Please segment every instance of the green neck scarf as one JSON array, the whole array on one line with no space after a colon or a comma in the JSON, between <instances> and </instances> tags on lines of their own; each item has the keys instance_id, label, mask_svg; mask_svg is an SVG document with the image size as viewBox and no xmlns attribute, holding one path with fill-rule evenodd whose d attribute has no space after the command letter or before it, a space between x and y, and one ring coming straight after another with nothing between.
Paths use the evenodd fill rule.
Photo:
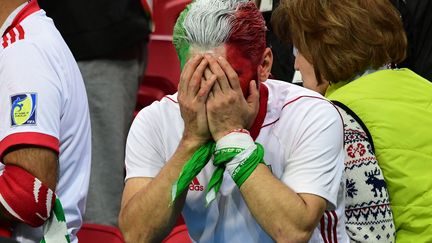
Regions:
<instances>
[{"instance_id":1,"label":"green neck scarf","mask_svg":"<svg viewBox=\"0 0 432 243\"><path fill-rule=\"evenodd\" d=\"M176 200L182 192L184 192L192 181L200 172L205 166L214 154L214 159L213 163L216 168L209 182L206 194L206 206L215 199L223 180L223 175L227 162L234 162L237 164L231 175L234 181L239 188L253 172L259 163L263 163L264 150L262 144L256 143L252 149L232 148L224 148L215 151L215 143L211 141L200 147L186 163L181 172L178 179L174 184L172 188L172 203Z\"/></svg>"}]
</instances>

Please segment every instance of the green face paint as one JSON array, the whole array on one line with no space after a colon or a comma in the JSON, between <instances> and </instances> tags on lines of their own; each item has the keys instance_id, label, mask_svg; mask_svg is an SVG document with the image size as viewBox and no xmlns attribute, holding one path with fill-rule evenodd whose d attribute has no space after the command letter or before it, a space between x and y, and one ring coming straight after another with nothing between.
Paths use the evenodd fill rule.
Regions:
<instances>
[{"instance_id":1,"label":"green face paint","mask_svg":"<svg viewBox=\"0 0 432 243\"><path fill-rule=\"evenodd\" d=\"M190 4L186 6L186 7L180 14L175 24L173 31L173 43L175 47L181 66L181 70L183 70L183 68L187 60L190 48L190 44L187 40L184 26L183 24L186 17L190 9Z\"/></svg>"}]
</instances>

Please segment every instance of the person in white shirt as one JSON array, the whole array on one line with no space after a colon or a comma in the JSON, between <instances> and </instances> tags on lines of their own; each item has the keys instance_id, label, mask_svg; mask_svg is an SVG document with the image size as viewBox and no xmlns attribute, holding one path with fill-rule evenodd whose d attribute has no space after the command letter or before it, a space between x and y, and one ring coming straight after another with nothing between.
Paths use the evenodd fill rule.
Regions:
<instances>
[{"instance_id":1,"label":"person in white shirt","mask_svg":"<svg viewBox=\"0 0 432 243\"><path fill-rule=\"evenodd\" d=\"M81 227L89 181L91 151L90 142L90 123L87 98L83 81L77 65L70 51L52 22L39 7L37 1L11 0L0 0L0 31L2 38L0 42L0 209L0 235L12 237L20 242L39 242L47 233L53 218L58 222L66 224L58 224L65 232L60 242L66 241L77 242L75 235ZM57 200L61 202L64 215L57 214L53 207L58 205ZM46 242L54 239L47 237Z\"/></svg>"},{"instance_id":2,"label":"person in white shirt","mask_svg":"<svg viewBox=\"0 0 432 243\"><path fill-rule=\"evenodd\" d=\"M268 79L272 64L272 52L265 44L265 23L259 11L253 3L245 0L197 0L188 6L181 14L174 29L174 41L182 66L178 93L164 98L141 110L134 121L128 136L125 161L127 172L119 221L121 229L127 242L156 242L162 240L170 231L179 215L183 214L192 242L349 242L344 226L344 184L342 178L344 155L342 122L336 108L318 93L285 82Z\"/></svg>"}]
</instances>

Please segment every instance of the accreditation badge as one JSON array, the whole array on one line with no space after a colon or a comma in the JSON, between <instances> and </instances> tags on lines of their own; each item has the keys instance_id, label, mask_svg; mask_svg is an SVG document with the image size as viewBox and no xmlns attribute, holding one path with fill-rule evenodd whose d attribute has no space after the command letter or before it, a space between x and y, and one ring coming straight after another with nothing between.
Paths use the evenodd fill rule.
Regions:
<instances>
[{"instance_id":1,"label":"accreditation badge","mask_svg":"<svg viewBox=\"0 0 432 243\"><path fill-rule=\"evenodd\" d=\"M22 94L18 94L11 97L11 114L10 112L11 120L11 126L32 125L36 125L36 121L37 99L37 93L24 93Z\"/></svg>"}]
</instances>

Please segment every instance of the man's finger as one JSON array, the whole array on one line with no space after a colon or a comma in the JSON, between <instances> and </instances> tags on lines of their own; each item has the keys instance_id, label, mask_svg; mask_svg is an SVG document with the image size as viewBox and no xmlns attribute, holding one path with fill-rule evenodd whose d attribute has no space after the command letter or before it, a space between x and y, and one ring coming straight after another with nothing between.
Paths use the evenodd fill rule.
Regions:
<instances>
[{"instance_id":1,"label":"man's finger","mask_svg":"<svg viewBox=\"0 0 432 243\"><path fill-rule=\"evenodd\" d=\"M181 71L180 79L178 87L179 92L183 93L187 93L187 88L188 90L189 83L196 68L200 63L204 56L200 55L195 55L195 56L189 59L185 65L182 72Z\"/></svg>"},{"instance_id":2,"label":"man's finger","mask_svg":"<svg viewBox=\"0 0 432 243\"><path fill-rule=\"evenodd\" d=\"M211 78L213 74L208 66L204 71L204 78L207 80Z\"/></svg>"},{"instance_id":3,"label":"man's finger","mask_svg":"<svg viewBox=\"0 0 432 243\"><path fill-rule=\"evenodd\" d=\"M201 81L200 89L198 93L197 97L199 101L206 101L210 94L212 94L211 90L216 82L216 76L214 75L208 79L204 79L204 77Z\"/></svg>"},{"instance_id":4,"label":"man's finger","mask_svg":"<svg viewBox=\"0 0 432 243\"><path fill-rule=\"evenodd\" d=\"M204 70L206 69L208 65L208 61L207 60L203 58L199 64L196 68L190 80L187 88L187 92L188 96L196 96L200 88L201 84L201 80L204 74Z\"/></svg>"},{"instance_id":5,"label":"man's finger","mask_svg":"<svg viewBox=\"0 0 432 243\"><path fill-rule=\"evenodd\" d=\"M238 76L234 69L231 66L227 60L221 56L220 55L217 59L217 61L219 65L222 69L228 79L229 84L231 88L238 91L242 89L241 88Z\"/></svg>"},{"instance_id":6,"label":"man's finger","mask_svg":"<svg viewBox=\"0 0 432 243\"><path fill-rule=\"evenodd\" d=\"M218 78L218 82L222 92L226 92L227 90L231 89L228 79L225 73L221 67L220 66L215 57L212 56L207 54L205 57L208 60L210 69L217 77Z\"/></svg>"},{"instance_id":7,"label":"man's finger","mask_svg":"<svg viewBox=\"0 0 432 243\"><path fill-rule=\"evenodd\" d=\"M251 80L249 84L249 95L247 98L247 102L252 109L254 110L259 109L259 90L257 86L257 82L255 80Z\"/></svg>"}]
</instances>

